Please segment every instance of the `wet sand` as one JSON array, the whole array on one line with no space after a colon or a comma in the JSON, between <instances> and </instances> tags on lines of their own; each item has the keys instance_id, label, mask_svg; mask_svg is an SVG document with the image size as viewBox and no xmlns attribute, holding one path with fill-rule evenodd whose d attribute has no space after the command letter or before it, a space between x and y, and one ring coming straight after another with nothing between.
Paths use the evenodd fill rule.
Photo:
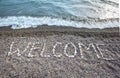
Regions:
<instances>
[{"instance_id":1,"label":"wet sand","mask_svg":"<svg viewBox=\"0 0 120 78\"><path fill-rule=\"evenodd\" d=\"M106 37L104 38L111 37L119 37L120 35L119 28L117 27L113 28L99 29L96 28L92 29L82 28L66 27L60 26L62 27L54 26L40 26L36 28L19 29L14 29L16 30L9 28L11 27L0 27L0 36L3 37L21 37L30 36L35 37L33 36L37 36L41 37L39 36L55 35L66 35L64 34L68 35L72 35L86 37Z\"/></svg>"},{"instance_id":2,"label":"wet sand","mask_svg":"<svg viewBox=\"0 0 120 78\"><path fill-rule=\"evenodd\" d=\"M120 37L119 28L115 28L97 29L76 28L70 27L60 27L52 26L50 27L46 26L42 26L37 28L19 29L14 30L9 27L1 27L0 30L0 77L3 78L119 78L120 76L120 45Z\"/></svg>"}]
</instances>

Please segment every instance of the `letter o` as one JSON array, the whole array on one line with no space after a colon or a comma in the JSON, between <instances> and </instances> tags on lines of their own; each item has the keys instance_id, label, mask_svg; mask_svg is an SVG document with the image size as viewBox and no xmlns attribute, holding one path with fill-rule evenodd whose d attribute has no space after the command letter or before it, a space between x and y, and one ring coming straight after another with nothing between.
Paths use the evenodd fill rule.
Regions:
<instances>
[{"instance_id":1,"label":"letter o","mask_svg":"<svg viewBox=\"0 0 120 78\"><path fill-rule=\"evenodd\" d=\"M69 57L75 57L75 56L77 53L77 49L75 45L71 42L72 43L67 43L65 46L64 50L64 54ZM74 55L68 55L66 51L68 47L69 44L70 46L70 44L74 47L75 51L74 50Z\"/></svg>"}]
</instances>

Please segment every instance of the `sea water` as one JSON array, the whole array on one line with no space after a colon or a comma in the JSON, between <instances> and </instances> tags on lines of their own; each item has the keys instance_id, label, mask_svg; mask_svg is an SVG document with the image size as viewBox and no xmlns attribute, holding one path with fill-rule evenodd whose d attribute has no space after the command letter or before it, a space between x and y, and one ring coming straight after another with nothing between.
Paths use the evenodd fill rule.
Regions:
<instances>
[{"instance_id":1,"label":"sea water","mask_svg":"<svg viewBox=\"0 0 120 78\"><path fill-rule=\"evenodd\" d=\"M31 27L35 27L44 25L53 26L70 26L80 28L102 28L115 27L119 27L119 0L0 0L0 26L12 26L13 29L26 28Z\"/></svg>"}]
</instances>

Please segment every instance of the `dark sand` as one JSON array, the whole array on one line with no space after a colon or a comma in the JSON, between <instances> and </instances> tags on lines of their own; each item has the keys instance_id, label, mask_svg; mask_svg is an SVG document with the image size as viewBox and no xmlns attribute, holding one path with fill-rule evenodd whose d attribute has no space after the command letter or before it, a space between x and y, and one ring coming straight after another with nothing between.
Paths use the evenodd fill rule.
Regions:
<instances>
[{"instance_id":1,"label":"dark sand","mask_svg":"<svg viewBox=\"0 0 120 78\"><path fill-rule=\"evenodd\" d=\"M31 37L38 36L36 37L40 36L39 37L43 36L52 35L72 35L86 37L104 37L102 38L106 37L104 38L113 37L119 37L120 35L119 28L117 27L113 28L99 29L96 28L92 29L82 28L66 27L49 26L41 26L36 28L18 29L15 29L17 30L12 29L9 27L0 27L0 36L5 37L20 37L33 36Z\"/></svg>"},{"instance_id":2,"label":"dark sand","mask_svg":"<svg viewBox=\"0 0 120 78\"><path fill-rule=\"evenodd\" d=\"M42 26L37 28L19 29L14 30L9 27L1 27L0 30L0 78L120 78L120 39L119 28L115 28L97 29L93 29L79 28L81 29L70 27L60 27L52 26L50 27L46 26ZM29 42L33 43L37 42L41 42L43 44L35 46L39 46L39 49L36 49L31 51L31 46L27 48L27 49L23 54L23 51L27 46ZM78 43L81 43L85 44L87 48L91 42L95 45L96 51L92 48L92 47L87 50L86 48L82 48L84 58L82 58L81 51ZM66 51L68 55L74 55L74 52L76 48L77 53L74 57L70 57L65 54L65 50ZM66 44L69 44L67 43L72 43L76 46L75 47L71 45L66 49L65 48ZM13 42L15 43L10 54L10 47L12 43ZM63 43L59 45L54 49L56 42L60 42ZM45 42L45 47L44 52L42 57L41 53L43 49L43 45ZM97 44L105 44L99 47L99 48L103 50L99 50L96 45ZM20 50L20 54L17 53L11 53L17 50L18 49ZM56 57L53 52L53 50L55 51L56 55L62 54L61 55L60 57ZM49 55L51 57L45 57L45 55ZM104 56L101 55L99 51L101 51L103 55ZM97 54L101 57L98 58ZM28 54L30 53L31 55Z\"/></svg>"}]
</instances>

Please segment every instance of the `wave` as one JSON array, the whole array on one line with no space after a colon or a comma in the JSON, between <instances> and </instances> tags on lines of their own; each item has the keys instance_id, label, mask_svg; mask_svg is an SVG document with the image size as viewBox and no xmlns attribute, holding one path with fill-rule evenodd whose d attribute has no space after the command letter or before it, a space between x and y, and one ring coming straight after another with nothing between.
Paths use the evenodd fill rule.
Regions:
<instances>
[{"instance_id":1,"label":"wave","mask_svg":"<svg viewBox=\"0 0 120 78\"><path fill-rule=\"evenodd\" d=\"M52 25L59 26L69 26L79 28L100 28L100 29L112 27L119 27L119 20L118 18L110 19L99 19L95 20L95 19L90 20L86 19L77 21L68 19L57 18L47 17L39 17L23 16L11 16L7 17L0 17L0 26L11 26L11 28L16 29L26 28L33 27L33 28L39 26L43 25L54 26Z\"/></svg>"}]
</instances>

